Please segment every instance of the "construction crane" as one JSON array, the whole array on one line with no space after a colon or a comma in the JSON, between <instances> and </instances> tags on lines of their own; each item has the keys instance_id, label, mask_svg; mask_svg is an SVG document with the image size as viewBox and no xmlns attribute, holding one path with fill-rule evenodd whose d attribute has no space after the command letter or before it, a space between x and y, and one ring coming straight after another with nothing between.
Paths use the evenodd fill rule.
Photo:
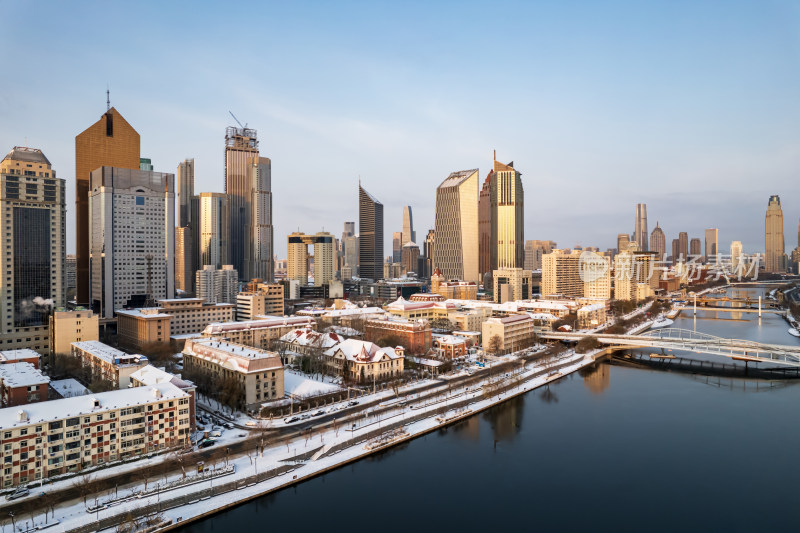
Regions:
<instances>
[{"instance_id":1,"label":"construction crane","mask_svg":"<svg viewBox=\"0 0 800 533\"><path fill-rule=\"evenodd\" d=\"M229 113L239 125L242 129L246 129L247 125L242 125L242 124L234 114L229 109Z\"/></svg>"}]
</instances>

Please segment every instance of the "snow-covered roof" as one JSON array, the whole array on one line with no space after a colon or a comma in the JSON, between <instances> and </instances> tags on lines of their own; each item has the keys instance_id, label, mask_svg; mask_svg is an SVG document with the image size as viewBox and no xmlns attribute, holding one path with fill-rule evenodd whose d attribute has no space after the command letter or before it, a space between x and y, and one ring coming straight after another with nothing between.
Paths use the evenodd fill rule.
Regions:
<instances>
[{"instance_id":1,"label":"snow-covered roof","mask_svg":"<svg viewBox=\"0 0 800 533\"><path fill-rule=\"evenodd\" d=\"M395 352L395 349L390 347L382 348L371 342L354 339L347 339L326 351L324 355L333 356L340 352L347 360L363 363L376 362L386 359L397 359L403 357Z\"/></svg>"},{"instance_id":2,"label":"snow-covered roof","mask_svg":"<svg viewBox=\"0 0 800 533\"><path fill-rule=\"evenodd\" d=\"M160 308L154 308L121 309L115 310L115 314L137 318L169 318L173 316L173 314L161 312Z\"/></svg>"},{"instance_id":3,"label":"snow-covered roof","mask_svg":"<svg viewBox=\"0 0 800 533\"><path fill-rule=\"evenodd\" d=\"M274 353L235 343L230 343L218 338L212 337L208 338L187 340L183 350L183 354L197 357L212 363L237 372L248 373L283 368L280 358Z\"/></svg>"},{"instance_id":4,"label":"snow-covered roof","mask_svg":"<svg viewBox=\"0 0 800 533\"><path fill-rule=\"evenodd\" d=\"M413 310L436 309L444 309L448 310L452 309L456 309L456 305L452 302L430 301L410 301L401 297L385 306L387 310L408 311Z\"/></svg>"},{"instance_id":5,"label":"snow-covered roof","mask_svg":"<svg viewBox=\"0 0 800 533\"><path fill-rule=\"evenodd\" d=\"M332 317L354 316L361 315L369 315L374 314L379 315L384 314L384 310L379 307L365 307L363 308L355 308L335 309L327 311L324 316L327 318Z\"/></svg>"},{"instance_id":6,"label":"snow-covered roof","mask_svg":"<svg viewBox=\"0 0 800 533\"><path fill-rule=\"evenodd\" d=\"M578 312L591 312L603 310L605 309L605 305L600 303L596 304L593 304L584 306L579 309Z\"/></svg>"},{"instance_id":7,"label":"snow-covered roof","mask_svg":"<svg viewBox=\"0 0 800 533\"><path fill-rule=\"evenodd\" d=\"M148 387L136 387L107 392L28 404L23 406L0 409L0 428L7 429L18 426L24 426L52 421L87 414L97 414L107 411L149 403L188 397L188 394L170 383L163 383Z\"/></svg>"},{"instance_id":8,"label":"snow-covered roof","mask_svg":"<svg viewBox=\"0 0 800 533\"><path fill-rule=\"evenodd\" d=\"M284 373L284 386L285 394L295 397L301 398L335 392L341 388L334 384L313 380L303 375L298 374L289 371Z\"/></svg>"},{"instance_id":9,"label":"snow-covered roof","mask_svg":"<svg viewBox=\"0 0 800 533\"><path fill-rule=\"evenodd\" d=\"M418 357L408 356L407 359L412 362L418 364L425 366L436 367L440 366L444 364L444 362L436 360Z\"/></svg>"},{"instance_id":10,"label":"snow-covered roof","mask_svg":"<svg viewBox=\"0 0 800 533\"><path fill-rule=\"evenodd\" d=\"M24 349L19 349L0 351L0 361L5 362L11 362L29 359L40 359L40 354L32 349L22 348Z\"/></svg>"},{"instance_id":11,"label":"snow-covered roof","mask_svg":"<svg viewBox=\"0 0 800 533\"><path fill-rule=\"evenodd\" d=\"M151 365L147 365L130 375L131 381L135 381L144 386L151 386L156 384L169 382L182 389L191 388L193 384L177 376Z\"/></svg>"},{"instance_id":12,"label":"snow-covered roof","mask_svg":"<svg viewBox=\"0 0 800 533\"><path fill-rule=\"evenodd\" d=\"M322 333L315 331L310 327L295 329L287 333L280 338L281 341L299 346L312 346L326 349L330 348L343 341L344 337L332 332Z\"/></svg>"},{"instance_id":13,"label":"snow-covered roof","mask_svg":"<svg viewBox=\"0 0 800 533\"><path fill-rule=\"evenodd\" d=\"M135 366L144 365L148 363L148 358L140 354L129 354L98 341L80 341L71 343L71 345L81 350L94 357L101 359L106 362L113 365L120 366L130 365Z\"/></svg>"},{"instance_id":14,"label":"snow-covered roof","mask_svg":"<svg viewBox=\"0 0 800 533\"><path fill-rule=\"evenodd\" d=\"M92 393L89 390L73 378L68 378L66 379L50 381L50 387L54 389L62 398L81 396Z\"/></svg>"},{"instance_id":15,"label":"snow-covered roof","mask_svg":"<svg viewBox=\"0 0 800 533\"><path fill-rule=\"evenodd\" d=\"M33 364L26 362L0 365L0 381L5 386L11 388L36 386L37 385L46 384L50 382L50 378L43 375Z\"/></svg>"},{"instance_id":16,"label":"snow-covered roof","mask_svg":"<svg viewBox=\"0 0 800 533\"><path fill-rule=\"evenodd\" d=\"M288 326L298 326L304 324L314 324L313 318L309 317L283 316L285 317L269 317L259 318L255 320L214 323L208 325L203 331L203 335L208 336L222 335L227 332L257 329L263 329Z\"/></svg>"},{"instance_id":17,"label":"snow-covered roof","mask_svg":"<svg viewBox=\"0 0 800 533\"><path fill-rule=\"evenodd\" d=\"M442 335L440 336L435 336L434 341L439 343L440 345L444 344L449 345L458 345L467 343L465 338L453 335Z\"/></svg>"},{"instance_id":18,"label":"snow-covered roof","mask_svg":"<svg viewBox=\"0 0 800 533\"><path fill-rule=\"evenodd\" d=\"M532 320L538 320L555 321L559 318L549 313L528 313Z\"/></svg>"}]
</instances>

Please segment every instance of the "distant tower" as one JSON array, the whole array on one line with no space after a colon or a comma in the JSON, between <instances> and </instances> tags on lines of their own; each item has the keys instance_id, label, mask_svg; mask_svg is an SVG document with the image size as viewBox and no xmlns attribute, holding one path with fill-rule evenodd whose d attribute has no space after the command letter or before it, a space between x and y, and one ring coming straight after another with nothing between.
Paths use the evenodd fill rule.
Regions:
<instances>
[{"instance_id":1,"label":"distant tower","mask_svg":"<svg viewBox=\"0 0 800 533\"><path fill-rule=\"evenodd\" d=\"M253 190L251 167L253 159L258 159L259 155L257 131L244 127L227 127L225 137L225 192L228 196L229 235L229 247L230 261L237 273L245 275L247 271L245 267L245 249L249 246L250 236Z\"/></svg>"},{"instance_id":2,"label":"distant tower","mask_svg":"<svg viewBox=\"0 0 800 533\"><path fill-rule=\"evenodd\" d=\"M647 213L646 204L642 203L636 205L636 216L634 236L634 240L638 243L640 251L649 251L648 238Z\"/></svg>"},{"instance_id":3,"label":"distant tower","mask_svg":"<svg viewBox=\"0 0 800 533\"><path fill-rule=\"evenodd\" d=\"M405 206L403 210L403 225L401 242L403 247L409 242L416 243L416 233L413 227L413 219L411 206Z\"/></svg>"},{"instance_id":4,"label":"distant tower","mask_svg":"<svg viewBox=\"0 0 800 533\"><path fill-rule=\"evenodd\" d=\"M524 264L524 193L521 177L521 173L514 168L513 162L506 164L501 163L495 159L490 180L491 184L490 211L491 223L491 263L492 271L501 268L522 268Z\"/></svg>"},{"instance_id":5,"label":"distant tower","mask_svg":"<svg viewBox=\"0 0 800 533\"><path fill-rule=\"evenodd\" d=\"M680 257L680 239L672 239L672 264L676 264ZM685 255L684 258L685 260Z\"/></svg>"},{"instance_id":6,"label":"distant tower","mask_svg":"<svg viewBox=\"0 0 800 533\"><path fill-rule=\"evenodd\" d=\"M383 278L383 204L363 188L359 182L359 277L378 281Z\"/></svg>"},{"instance_id":7,"label":"distant tower","mask_svg":"<svg viewBox=\"0 0 800 533\"><path fill-rule=\"evenodd\" d=\"M690 254L690 249L688 233L686 232L679 232L679 256L682 257L682 261L687 261ZM699 248L698 246L697 254L699 254ZM693 255L696 252L692 252Z\"/></svg>"},{"instance_id":8,"label":"distant tower","mask_svg":"<svg viewBox=\"0 0 800 533\"><path fill-rule=\"evenodd\" d=\"M702 256L702 246L701 239L697 238L692 238L690 242L690 246L689 254L695 261L699 260Z\"/></svg>"},{"instance_id":9,"label":"distant tower","mask_svg":"<svg viewBox=\"0 0 800 533\"><path fill-rule=\"evenodd\" d=\"M491 233L492 229L491 222L491 179L493 171L489 171L484 181L479 194L478 219L478 234L479 272L481 281L487 273L491 276L492 268L491 254L492 246Z\"/></svg>"},{"instance_id":10,"label":"distant tower","mask_svg":"<svg viewBox=\"0 0 800 533\"><path fill-rule=\"evenodd\" d=\"M650 235L650 251L653 251L657 253L657 260L661 261L664 259L666 252L666 238L664 233L657 221L657 225Z\"/></svg>"},{"instance_id":11,"label":"distant tower","mask_svg":"<svg viewBox=\"0 0 800 533\"><path fill-rule=\"evenodd\" d=\"M392 262L397 263L401 262L402 256L402 248L403 244L402 242L403 236L403 232L392 232Z\"/></svg>"},{"instance_id":12,"label":"distant tower","mask_svg":"<svg viewBox=\"0 0 800 533\"><path fill-rule=\"evenodd\" d=\"M199 250L200 264L203 268L208 265L218 269L229 262L229 231L228 226L230 218L228 212L228 197L222 193L200 193L200 239Z\"/></svg>"},{"instance_id":13,"label":"distant tower","mask_svg":"<svg viewBox=\"0 0 800 533\"><path fill-rule=\"evenodd\" d=\"M765 268L767 272L777 273L786 271L785 250L785 246L783 228L783 215L779 195L772 195L769 200L765 218Z\"/></svg>"},{"instance_id":14,"label":"distant tower","mask_svg":"<svg viewBox=\"0 0 800 533\"><path fill-rule=\"evenodd\" d=\"M626 233L620 233L617 237L617 252L620 253L628 249L628 244L630 241L630 235Z\"/></svg>"},{"instance_id":15,"label":"distant tower","mask_svg":"<svg viewBox=\"0 0 800 533\"><path fill-rule=\"evenodd\" d=\"M731 259L731 263L732 269L736 269L743 253L743 247L741 241L732 241L730 248Z\"/></svg>"},{"instance_id":16,"label":"distant tower","mask_svg":"<svg viewBox=\"0 0 800 533\"><path fill-rule=\"evenodd\" d=\"M705 254L706 262L711 262L718 263L719 257L719 230L715 228L710 228L705 230Z\"/></svg>"}]
</instances>

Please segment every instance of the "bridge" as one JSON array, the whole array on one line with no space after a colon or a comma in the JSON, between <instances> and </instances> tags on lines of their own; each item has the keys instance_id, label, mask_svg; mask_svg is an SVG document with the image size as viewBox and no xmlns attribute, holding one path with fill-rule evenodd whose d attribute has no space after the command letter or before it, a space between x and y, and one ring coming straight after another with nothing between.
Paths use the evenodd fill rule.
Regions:
<instances>
[{"instance_id":1,"label":"bridge","mask_svg":"<svg viewBox=\"0 0 800 533\"><path fill-rule=\"evenodd\" d=\"M726 357L738 361L771 364L792 367L800 367L800 346L781 345L760 343L748 340L724 338L681 328L664 328L653 330L637 335L595 333L548 332L539 334L540 338L559 340L578 341L586 337L593 337L601 344L618 349L655 348L686 351Z\"/></svg>"},{"instance_id":2,"label":"bridge","mask_svg":"<svg viewBox=\"0 0 800 533\"><path fill-rule=\"evenodd\" d=\"M738 304L744 307L754 308L757 309L759 305L763 309L775 309L780 308L780 304L778 302L770 300L763 300L748 298L742 298L723 296L725 297L698 297L694 299L698 306L707 305L722 307L726 303L731 305L725 307L735 308L734 306Z\"/></svg>"}]
</instances>

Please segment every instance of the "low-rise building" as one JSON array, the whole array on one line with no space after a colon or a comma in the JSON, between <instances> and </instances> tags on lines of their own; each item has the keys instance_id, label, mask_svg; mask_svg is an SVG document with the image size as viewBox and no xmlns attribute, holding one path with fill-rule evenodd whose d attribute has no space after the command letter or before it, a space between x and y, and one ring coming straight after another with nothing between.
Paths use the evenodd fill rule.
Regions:
<instances>
[{"instance_id":1,"label":"low-rise building","mask_svg":"<svg viewBox=\"0 0 800 533\"><path fill-rule=\"evenodd\" d=\"M0 351L0 365L13 364L24 362L31 363L37 370L40 366L40 360L41 354L32 349L26 348L19 349Z\"/></svg>"},{"instance_id":2,"label":"low-rise building","mask_svg":"<svg viewBox=\"0 0 800 533\"><path fill-rule=\"evenodd\" d=\"M366 321L364 335L365 340L384 344L383 339L393 338L391 342L404 347L405 353L416 355L425 354L432 347L431 324L426 319L417 319L411 320L393 317L384 317Z\"/></svg>"},{"instance_id":3,"label":"low-rise building","mask_svg":"<svg viewBox=\"0 0 800 533\"><path fill-rule=\"evenodd\" d=\"M171 383L189 395L190 423L193 429L195 425L195 398L196 386L190 381L182 379L179 375L175 375L158 368L151 365L147 365L130 375L131 383L131 387L151 387L163 383Z\"/></svg>"},{"instance_id":4,"label":"low-rise building","mask_svg":"<svg viewBox=\"0 0 800 533\"><path fill-rule=\"evenodd\" d=\"M493 317L486 320L482 326L482 338L484 350L491 353L509 353L530 346L533 340L533 319L527 314L518 314L505 317Z\"/></svg>"},{"instance_id":5,"label":"low-rise building","mask_svg":"<svg viewBox=\"0 0 800 533\"><path fill-rule=\"evenodd\" d=\"M50 337L50 356L70 354L70 343L84 341L99 340L99 316L94 314L91 309L79 307L72 310L61 308L56 309L49 317Z\"/></svg>"},{"instance_id":6,"label":"low-rise building","mask_svg":"<svg viewBox=\"0 0 800 533\"><path fill-rule=\"evenodd\" d=\"M80 360L83 368L88 370L92 381L108 381L115 389L123 389L129 387L131 374L149 364L147 357L140 354L128 354L98 341L83 341L71 343L71 354Z\"/></svg>"},{"instance_id":7,"label":"low-rise building","mask_svg":"<svg viewBox=\"0 0 800 533\"><path fill-rule=\"evenodd\" d=\"M6 462L1 485L5 488L26 484L30 482L108 462L188 444L190 439L189 400L188 394L168 382L149 387L141 387L35 403L20 407L0 408L0 442Z\"/></svg>"},{"instance_id":8,"label":"low-rise building","mask_svg":"<svg viewBox=\"0 0 800 533\"><path fill-rule=\"evenodd\" d=\"M372 342L353 339L348 339L325 351L329 368L334 372L342 376L347 381L366 383L388 379L401 376L404 368L404 356L403 351L391 347L381 348Z\"/></svg>"},{"instance_id":9,"label":"low-rise building","mask_svg":"<svg viewBox=\"0 0 800 533\"><path fill-rule=\"evenodd\" d=\"M10 407L48 400L48 395L50 378L44 375L35 367L31 364L26 362L20 362L15 364L0 365L0 407Z\"/></svg>"},{"instance_id":10,"label":"low-rise building","mask_svg":"<svg viewBox=\"0 0 800 533\"><path fill-rule=\"evenodd\" d=\"M462 337L451 335L445 335L443 336L436 336L433 340L433 347L441 358L452 359L462 357L467 354L467 340Z\"/></svg>"},{"instance_id":11,"label":"low-rise building","mask_svg":"<svg viewBox=\"0 0 800 533\"><path fill-rule=\"evenodd\" d=\"M493 271L493 289L494 301L498 303L502 303L510 301L526 300L532 297L532 271L519 268L501 268Z\"/></svg>"},{"instance_id":12,"label":"low-rise building","mask_svg":"<svg viewBox=\"0 0 800 533\"><path fill-rule=\"evenodd\" d=\"M209 324L203 331L203 338L216 337L222 338L231 342L262 349L268 350L276 348L278 340L285 334L294 329L306 327L316 328L316 321L310 317L262 317L255 320L227 322Z\"/></svg>"},{"instance_id":13,"label":"low-rise building","mask_svg":"<svg viewBox=\"0 0 800 533\"><path fill-rule=\"evenodd\" d=\"M492 316L492 309L487 307L478 307L474 308L468 309L465 308L450 315L450 319L458 329L466 331L480 331L484 321Z\"/></svg>"},{"instance_id":14,"label":"low-rise building","mask_svg":"<svg viewBox=\"0 0 800 533\"><path fill-rule=\"evenodd\" d=\"M386 311L392 315L401 318L409 320L414 319L426 319L431 321L444 319L449 321L452 314L456 313L457 309L456 305L450 302L428 301L410 301L403 298L398 298L397 300L386 305Z\"/></svg>"},{"instance_id":15,"label":"low-rise building","mask_svg":"<svg viewBox=\"0 0 800 533\"><path fill-rule=\"evenodd\" d=\"M84 386L74 378L65 378L67 379L55 380L50 381L50 388L51 392L50 397L54 399L66 398L91 394L91 391Z\"/></svg>"},{"instance_id":16,"label":"low-rise building","mask_svg":"<svg viewBox=\"0 0 800 533\"><path fill-rule=\"evenodd\" d=\"M345 338L334 332L318 332L309 327L293 329L280 338L280 342L286 351L294 354L305 355L313 355L317 352L321 353L331 348L337 344L345 340ZM289 358L285 358L287 363Z\"/></svg>"},{"instance_id":17,"label":"low-rise building","mask_svg":"<svg viewBox=\"0 0 800 533\"><path fill-rule=\"evenodd\" d=\"M204 382L215 387L224 387L226 380L232 380L238 385L240 393L238 407L250 410L258 410L263 402L284 398L284 369L280 357L275 353L211 337L209 338L187 340L183 352L184 375L199 385Z\"/></svg>"},{"instance_id":18,"label":"low-rise building","mask_svg":"<svg viewBox=\"0 0 800 533\"><path fill-rule=\"evenodd\" d=\"M579 329L590 329L598 327L606 322L606 306L600 302L595 304L580 307L577 312L577 324Z\"/></svg>"}]
</instances>

